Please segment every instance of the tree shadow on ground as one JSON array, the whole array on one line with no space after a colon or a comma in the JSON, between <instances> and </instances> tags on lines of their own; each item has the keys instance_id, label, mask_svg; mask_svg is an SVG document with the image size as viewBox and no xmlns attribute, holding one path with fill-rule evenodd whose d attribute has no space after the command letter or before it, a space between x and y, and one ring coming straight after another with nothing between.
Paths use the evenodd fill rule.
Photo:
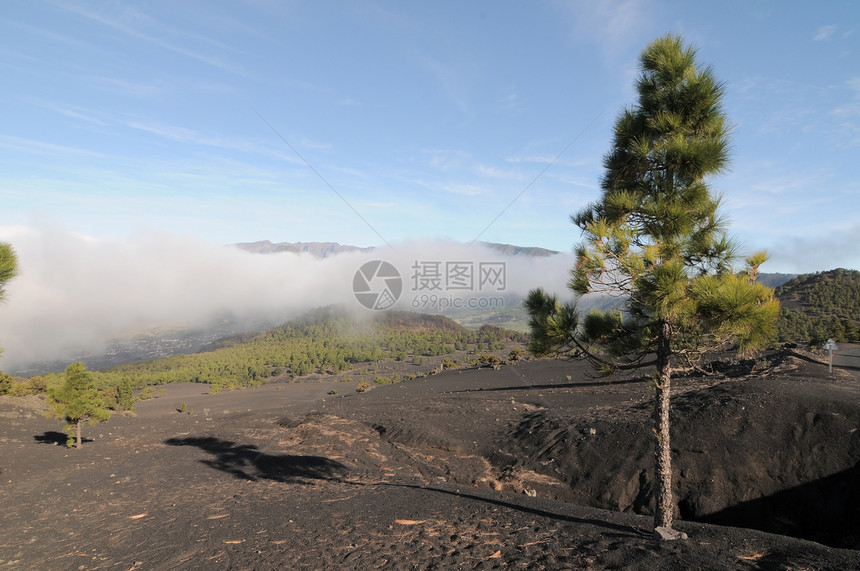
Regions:
<instances>
[{"instance_id":1,"label":"tree shadow on ground","mask_svg":"<svg viewBox=\"0 0 860 571\"><path fill-rule=\"evenodd\" d=\"M762 497L740 503L717 512L698 517L697 521L722 525L748 527L771 533L796 537L839 548L860 549L860 510L856 509L860 501L860 462L852 467L821 479L809 482Z\"/></svg>"},{"instance_id":2,"label":"tree shadow on ground","mask_svg":"<svg viewBox=\"0 0 860 571\"><path fill-rule=\"evenodd\" d=\"M42 434L34 436L34 440L38 443L58 445L65 445L70 437L67 433L55 431L47 431ZM82 443L93 442L94 439L82 437Z\"/></svg>"},{"instance_id":3,"label":"tree shadow on ground","mask_svg":"<svg viewBox=\"0 0 860 571\"><path fill-rule=\"evenodd\" d=\"M838 364L834 363L832 367L853 371L860 371L860 365L850 364L845 364L844 361ZM841 359L845 359L847 357L842 356ZM860 358L860 357L853 357L856 358Z\"/></svg>"},{"instance_id":4,"label":"tree shadow on ground","mask_svg":"<svg viewBox=\"0 0 860 571\"><path fill-rule=\"evenodd\" d=\"M537 507L527 503L534 503L534 500L526 500L527 496L509 495L502 495L497 492L476 488L467 492L458 487L454 489L433 485L387 482L383 482L376 484L368 484L349 481L345 483L364 485L376 485L409 488L454 496L482 502L508 509L570 523L588 525L604 528L612 532L606 532L608 537L626 537L639 536L652 537L651 529L641 529L628 524L615 523L607 520L575 516L554 511L547 506Z\"/></svg>"},{"instance_id":5,"label":"tree shadow on ground","mask_svg":"<svg viewBox=\"0 0 860 571\"><path fill-rule=\"evenodd\" d=\"M635 377L637 378L615 380L599 381L574 382L554 383L526 384L496 387L481 387L455 390L449 392L454 393L489 392L522 391L531 390L543 390L573 388L614 386L630 384L638 384L650 382L650 379L646 377Z\"/></svg>"},{"instance_id":6,"label":"tree shadow on ground","mask_svg":"<svg viewBox=\"0 0 860 571\"><path fill-rule=\"evenodd\" d=\"M229 473L238 478L248 480L268 479L286 483L305 483L309 480L329 480L355 486L389 486L427 491L470 499L553 519L575 523L593 525L606 528L609 533L616 533L619 537L641 535L642 531L629 526L595 519L576 517L526 505L517 497L506 499L493 497L493 492L476 490L469 492L436 486L403 482L367 482L345 478L349 469L342 463L320 456L299 456L284 454L273 455L262 452L254 445L238 445L233 442L212 437L169 438L164 443L171 446L194 446L213 455L214 459L200 460L205 465Z\"/></svg>"},{"instance_id":7,"label":"tree shadow on ground","mask_svg":"<svg viewBox=\"0 0 860 571\"><path fill-rule=\"evenodd\" d=\"M259 451L255 445L238 445L233 442L212 437L169 438L164 443L171 446L194 446L214 456L214 458L201 460L203 464L231 474L239 479L252 480L265 479L291 483L301 483L310 479L338 479L347 473L347 467L339 462L321 456L300 456L285 454L269 454Z\"/></svg>"}]
</instances>

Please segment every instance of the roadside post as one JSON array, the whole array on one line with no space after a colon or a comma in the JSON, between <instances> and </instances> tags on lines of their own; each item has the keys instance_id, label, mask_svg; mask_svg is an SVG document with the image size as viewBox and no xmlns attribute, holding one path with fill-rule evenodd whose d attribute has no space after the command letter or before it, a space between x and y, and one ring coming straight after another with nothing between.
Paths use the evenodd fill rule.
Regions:
<instances>
[{"instance_id":1,"label":"roadside post","mask_svg":"<svg viewBox=\"0 0 860 571\"><path fill-rule=\"evenodd\" d=\"M829 372L832 372L832 356L834 350L838 350L837 346L832 338L829 338L827 342L822 346L829 351Z\"/></svg>"}]
</instances>

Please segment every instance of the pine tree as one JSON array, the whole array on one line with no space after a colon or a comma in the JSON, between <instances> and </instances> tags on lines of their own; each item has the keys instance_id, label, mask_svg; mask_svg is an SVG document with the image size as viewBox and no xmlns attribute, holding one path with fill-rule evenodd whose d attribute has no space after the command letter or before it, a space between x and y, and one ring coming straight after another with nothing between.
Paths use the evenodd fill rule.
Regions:
<instances>
[{"instance_id":1,"label":"pine tree","mask_svg":"<svg viewBox=\"0 0 860 571\"><path fill-rule=\"evenodd\" d=\"M538 352L547 352L552 346L575 350L607 373L620 369L654 366L655 402L655 527L672 528L673 510L669 412L672 374L681 365L693 365L706 350L735 347L744 354L772 340L779 309L772 290L756 282L759 265L767 259L764 252L749 256L744 271L734 272L736 246L727 237L724 222L718 214L719 199L711 194L706 179L725 170L728 163L728 126L720 104L724 90L709 68L696 65L695 51L672 34L653 41L641 54L637 105L624 110L616 120L612 147L604 159L601 199L570 217L583 233L569 285L579 295L595 292L616 296L623 301L624 310L594 311L578 320L574 305L562 304L541 290L531 291L526 304L532 320L532 331Z\"/></svg>"},{"instance_id":2,"label":"pine tree","mask_svg":"<svg viewBox=\"0 0 860 571\"><path fill-rule=\"evenodd\" d=\"M4 242L0 242L0 301L4 300L5 292L5 287L6 283L17 275L17 257L11 245Z\"/></svg>"},{"instance_id":3,"label":"pine tree","mask_svg":"<svg viewBox=\"0 0 860 571\"><path fill-rule=\"evenodd\" d=\"M5 287L6 283L17 275L17 257L14 250L9 243L0 242L0 303L5 299Z\"/></svg>"},{"instance_id":4,"label":"pine tree","mask_svg":"<svg viewBox=\"0 0 860 571\"><path fill-rule=\"evenodd\" d=\"M63 384L49 391L50 414L66 421L69 434L68 446L74 444L76 448L81 448L82 444L81 430L84 423L94 424L107 421L110 417L110 411L107 405L94 385L92 376L83 362L77 362L69 365L65 371L65 379Z\"/></svg>"}]
</instances>

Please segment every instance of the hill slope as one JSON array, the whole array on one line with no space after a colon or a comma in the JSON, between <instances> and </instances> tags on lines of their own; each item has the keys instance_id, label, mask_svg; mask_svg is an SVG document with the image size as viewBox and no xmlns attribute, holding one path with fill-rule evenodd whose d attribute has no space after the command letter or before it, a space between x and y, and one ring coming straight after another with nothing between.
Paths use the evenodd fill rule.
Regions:
<instances>
[{"instance_id":1,"label":"hill slope","mask_svg":"<svg viewBox=\"0 0 860 571\"><path fill-rule=\"evenodd\" d=\"M840 269L825 272L799 275L776 289L776 294L782 305L778 327L780 341L806 342L820 344L830 338L843 342L852 342L860 339L860 271Z\"/></svg>"},{"instance_id":2,"label":"hill slope","mask_svg":"<svg viewBox=\"0 0 860 571\"><path fill-rule=\"evenodd\" d=\"M285 375L293 378L315 373L337 374L351 369L360 363L377 363L385 361L411 361L417 364L422 362L424 357L437 357L481 348L498 347L505 341L514 340L523 341L522 334L486 325L477 331L468 330L447 317L406 312L384 312L359 320L337 307L315 309L304 316L264 333L239 335L213 343L197 354L183 355L115 367L102 373L107 377L130 377L136 386L182 382L210 383L213 392L260 385L270 378ZM104 384L114 384L108 378Z\"/></svg>"}]
</instances>

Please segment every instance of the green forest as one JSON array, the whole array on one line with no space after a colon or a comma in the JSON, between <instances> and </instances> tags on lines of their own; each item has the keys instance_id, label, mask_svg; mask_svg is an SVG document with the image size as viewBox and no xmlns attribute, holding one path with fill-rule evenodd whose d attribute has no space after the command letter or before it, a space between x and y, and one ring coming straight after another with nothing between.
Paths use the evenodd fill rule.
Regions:
<instances>
[{"instance_id":1,"label":"green forest","mask_svg":"<svg viewBox=\"0 0 860 571\"><path fill-rule=\"evenodd\" d=\"M775 292L782 305L778 325L779 341L806 343L819 346L831 338L838 342L860 342L860 272L855 270L836 269L825 272L800 275L777 288Z\"/></svg>"},{"instance_id":2,"label":"green forest","mask_svg":"<svg viewBox=\"0 0 860 571\"><path fill-rule=\"evenodd\" d=\"M254 335L244 335L219 341L201 352L118 366L92 373L95 385L102 391L112 408L119 410L127 408L129 392L164 384L182 382L208 383L212 393L260 385L275 377L296 379L311 374L338 374L364 364L388 361L410 361L420 366L424 358L450 355L456 352L474 352L476 364L483 353L503 350L507 342L525 343L525 334L492 326L484 326L477 330L468 330L447 317L403 312L388 312L360 321L334 308L321 308L272 330ZM48 388L62 383L63 373L55 373L14 382L8 375L0 380L0 393L17 395L45 392ZM150 388L144 391L143 397L158 393Z\"/></svg>"}]
</instances>

